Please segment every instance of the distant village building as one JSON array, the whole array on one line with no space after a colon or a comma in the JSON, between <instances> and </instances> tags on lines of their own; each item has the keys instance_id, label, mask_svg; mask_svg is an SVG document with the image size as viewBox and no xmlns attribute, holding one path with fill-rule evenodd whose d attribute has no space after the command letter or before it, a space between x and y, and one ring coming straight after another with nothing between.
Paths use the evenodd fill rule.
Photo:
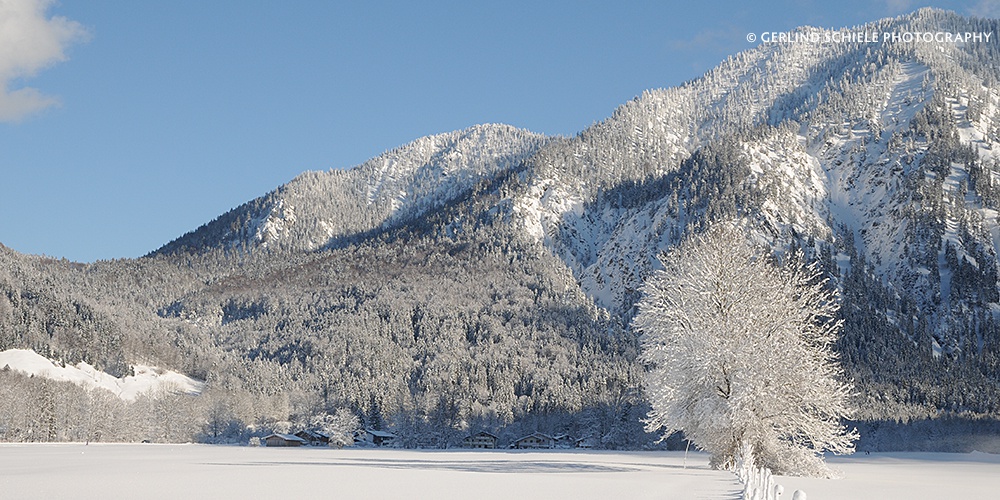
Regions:
<instances>
[{"instance_id":1,"label":"distant village building","mask_svg":"<svg viewBox=\"0 0 1000 500\"><path fill-rule=\"evenodd\" d=\"M328 446L330 440L329 436L322 432L313 430L302 430L295 433L296 436L304 440L308 444L312 446Z\"/></svg>"},{"instance_id":2,"label":"distant village building","mask_svg":"<svg viewBox=\"0 0 1000 500\"><path fill-rule=\"evenodd\" d=\"M302 446L308 443L305 440L295 435L289 434L282 434L274 433L276 434L271 434L265 437L265 443L267 447L291 447Z\"/></svg>"},{"instance_id":3,"label":"distant village building","mask_svg":"<svg viewBox=\"0 0 1000 500\"><path fill-rule=\"evenodd\" d=\"M573 438L567 434L560 434L552 437L553 443L553 448L574 448L575 442Z\"/></svg>"},{"instance_id":4,"label":"distant village building","mask_svg":"<svg viewBox=\"0 0 1000 500\"><path fill-rule=\"evenodd\" d=\"M581 438L576 440L575 445L576 448L586 449L590 449L595 448L598 442L596 438L589 437L587 438Z\"/></svg>"},{"instance_id":5,"label":"distant village building","mask_svg":"<svg viewBox=\"0 0 1000 500\"><path fill-rule=\"evenodd\" d=\"M360 433L355 438L355 443L365 443L380 447L390 445L398 437L393 433L371 429L366 429Z\"/></svg>"},{"instance_id":6,"label":"distant village building","mask_svg":"<svg viewBox=\"0 0 1000 500\"><path fill-rule=\"evenodd\" d=\"M552 449L555 445L554 438L545 434L537 432L530 435L520 438L514 442L514 448L521 449Z\"/></svg>"},{"instance_id":7,"label":"distant village building","mask_svg":"<svg viewBox=\"0 0 1000 500\"><path fill-rule=\"evenodd\" d=\"M497 446L498 437L482 430L481 432L468 436L463 439L463 448L484 449L495 449Z\"/></svg>"}]
</instances>

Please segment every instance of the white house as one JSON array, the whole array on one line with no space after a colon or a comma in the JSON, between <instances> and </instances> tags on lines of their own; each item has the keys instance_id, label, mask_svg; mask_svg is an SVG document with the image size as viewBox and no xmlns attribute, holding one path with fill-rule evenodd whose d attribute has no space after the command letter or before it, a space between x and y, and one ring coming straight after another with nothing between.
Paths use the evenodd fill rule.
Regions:
<instances>
[{"instance_id":1,"label":"white house","mask_svg":"<svg viewBox=\"0 0 1000 500\"><path fill-rule=\"evenodd\" d=\"M520 438L514 442L514 448L521 449L550 449L555 446L555 442L554 438L545 434L538 432Z\"/></svg>"},{"instance_id":2,"label":"white house","mask_svg":"<svg viewBox=\"0 0 1000 500\"><path fill-rule=\"evenodd\" d=\"M477 449L495 449L497 445L498 437L490 433L482 431L475 434L468 436L463 439L463 447Z\"/></svg>"}]
</instances>

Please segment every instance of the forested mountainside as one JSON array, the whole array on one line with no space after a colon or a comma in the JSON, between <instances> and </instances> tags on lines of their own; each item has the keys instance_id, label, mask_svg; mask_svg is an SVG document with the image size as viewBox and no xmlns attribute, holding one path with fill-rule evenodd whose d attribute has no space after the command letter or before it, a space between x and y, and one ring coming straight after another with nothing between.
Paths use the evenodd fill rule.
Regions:
<instances>
[{"instance_id":1,"label":"forested mountainside","mask_svg":"<svg viewBox=\"0 0 1000 500\"><path fill-rule=\"evenodd\" d=\"M348 407L374 427L396 429L414 445L452 445L468 430L487 429L509 437L523 431L567 432L612 447L644 445L652 440L641 432L642 401L632 320L643 279L658 266L656 255L715 220L743 219L780 256L799 250L822 265L842 295L843 336L836 347L857 389L858 419L871 421L945 417L1000 418L1000 344L998 271L1000 180L996 152L1000 144L1000 22L926 9L852 29L871 32L985 32L992 38L961 43L854 42L764 44L731 57L706 75L676 88L647 91L573 138L547 138L506 126L486 125L420 139L351 169L304 175L139 259L80 264L22 255L0 247L0 349L29 348L69 363L85 361L122 376L137 362L176 369L209 382L201 396L151 395L140 411L116 409L122 421L161 422L144 431L155 439L236 439L305 422L313 415ZM6 439L34 439L56 428L24 404L0 421ZM155 398L171 398L194 425L164 430ZM6 390L16 402L38 396L37 381L26 379Z\"/></svg>"},{"instance_id":2,"label":"forested mountainside","mask_svg":"<svg viewBox=\"0 0 1000 500\"><path fill-rule=\"evenodd\" d=\"M484 178L514 168L546 143L546 137L505 125L477 125L465 130L425 137L376 157L352 169L305 173L275 191L241 206L159 249L156 253L198 252L217 247L241 247L289 250L316 250L337 240L382 227L406 222L428 211L443 206Z\"/></svg>"},{"instance_id":3,"label":"forested mountainside","mask_svg":"<svg viewBox=\"0 0 1000 500\"><path fill-rule=\"evenodd\" d=\"M569 141L554 144L532 157L533 174L516 208L531 233L569 266L589 297L628 325L642 281L657 264L656 255L708 221L736 217L750 217L762 239L770 242L778 253L797 246L824 260L849 303L842 353L865 396L862 415L884 418L934 414L941 409L996 412L996 346L997 162L995 151L1000 133L997 94L997 43L911 44L891 43L822 44L804 43L770 44L736 55L700 79L677 88L648 92L618 109L613 116ZM922 10L914 14L852 29L870 32L994 31L997 22L962 18L942 11Z\"/></svg>"}]
</instances>

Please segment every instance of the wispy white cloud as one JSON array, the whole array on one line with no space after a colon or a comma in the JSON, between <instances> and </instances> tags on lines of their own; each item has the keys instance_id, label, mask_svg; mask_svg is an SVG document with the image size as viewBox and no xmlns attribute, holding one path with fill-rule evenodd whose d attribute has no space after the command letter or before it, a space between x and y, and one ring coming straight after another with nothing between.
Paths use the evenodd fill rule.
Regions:
<instances>
[{"instance_id":1,"label":"wispy white cloud","mask_svg":"<svg viewBox=\"0 0 1000 500\"><path fill-rule=\"evenodd\" d=\"M975 16L986 18L1000 18L1000 0L980 0L978 3L968 8L968 13Z\"/></svg>"},{"instance_id":2,"label":"wispy white cloud","mask_svg":"<svg viewBox=\"0 0 1000 500\"><path fill-rule=\"evenodd\" d=\"M59 101L56 97L45 95L36 89L28 87L11 89L20 80L34 76L41 70L68 59L64 50L72 43L84 39L87 33L81 24L62 17L46 17L53 0L0 0L0 121L17 121L32 113L53 105Z\"/></svg>"}]
</instances>

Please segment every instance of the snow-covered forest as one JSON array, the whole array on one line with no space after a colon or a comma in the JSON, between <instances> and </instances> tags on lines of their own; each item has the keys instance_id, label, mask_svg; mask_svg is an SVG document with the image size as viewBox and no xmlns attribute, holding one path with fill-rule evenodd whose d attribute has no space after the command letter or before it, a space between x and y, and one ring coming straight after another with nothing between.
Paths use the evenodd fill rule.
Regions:
<instances>
[{"instance_id":1,"label":"snow-covered forest","mask_svg":"<svg viewBox=\"0 0 1000 500\"><path fill-rule=\"evenodd\" d=\"M575 137L545 137L498 124L420 138L347 171L309 172L138 259L81 264L19 254L0 246L0 350L29 349L67 365L85 362L117 378L131 375L138 364L176 370L206 383L199 396L160 389L132 400L0 367L0 441L176 441L235 442L307 426L316 418L348 409L371 428L394 430L405 447L456 447L469 432L488 430L506 442L535 430L584 438L603 448L641 448L657 441L641 423L648 410L634 324L643 283L659 267L658 256L717 220L740 218L750 221L756 239L778 257L799 252L819 267L841 297L838 315L844 327L834 348L857 393L851 401L861 449L968 449L970 430L997 429L1000 415L1000 292L997 288L1000 194L996 151L1000 148L1000 49L996 38L960 44L853 43L767 44L734 55L707 74L680 87L647 91ZM866 26L872 31L1000 31L1000 23L928 9ZM941 439L924 440L928 428Z\"/></svg>"}]
</instances>

